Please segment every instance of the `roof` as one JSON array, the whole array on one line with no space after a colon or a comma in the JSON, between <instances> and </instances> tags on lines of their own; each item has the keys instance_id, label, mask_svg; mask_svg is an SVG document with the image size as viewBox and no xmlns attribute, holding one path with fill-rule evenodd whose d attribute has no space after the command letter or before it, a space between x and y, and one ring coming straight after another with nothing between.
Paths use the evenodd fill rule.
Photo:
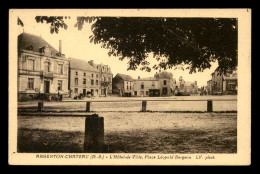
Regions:
<instances>
[{"instance_id":1,"label":"roof","mask_svg":"<svg viewBox=\"0 0 260 174\"><path fill-rule=\"evenodd\" d=\"M226 80L237 80L237 77L225 77L224 75L223 79Z\"/></svg>"},{"instance_id":2,"label":"roof","mask_svg":"<svg viewBox=\"0 0 260 174\"><path fill-rule=\"evenodd\" d=\"M48 45L49 48L52 54L56 56L56 53L60 53L57 50L41 37L26 33L21 33L18 37L18 50L22 49L26 49L30 46L32 46L32 51L35 52L39 52L39 49L43 47L44 46Z\"/></svg>"},{"instance_id":3,"label":"roof","mask_svg":"<svg viewBox=\"0 0 260 174\"><path fill-rule=\"evenodd\" d=\"M69 58L70 63L70 67L73 69L75 69L87 71L91 71L98 72L98 70L92 66L87 62L83 60L74 58Z\"/></svg>"},{"instance_id":4,"label":"roof","mask_svg":"<svg viewBox=\"0 0 260 174\"><path fill-rule=\"evenodd\" d=\"M186 86L192 86L192 84L196 86L198 85L195 85L195 82L185 81L184 82L184 86L188 87ZM179 85L180 85L180 81L177 81L176 84Z\"/></svg>"},{"instance_id":5,"label":"roof","mask_svg":"<svg viewBox=\"0 0 260 174\"><path fill-rule=\"evenodd\" d=\"M120 77L122 79L126 81L133 81L133 78L131 76L123 74L118 73L115 77Z\"/></svg>"},{"instance_id":6,"label":"roof","mask_svg":"<svg viewBox=\"0 0 260 174\"><path fill-rule=\"evenodd\" d=\"M154 77L159 78L173 78L173 77L172 73L165 71L161 71L163 72L156 73L154 76Z\"/></svg>"},{"instance_id":7,"label":"roof","mask_svg":"<svg viewBox=\"0 0 260 174\"><path fill-rule=\"evenodd\" d=\"M145 78L136 79L134 80L145 81L158 81L158 78L152 77L147 77Z\"/></svg>"}]
</instances>

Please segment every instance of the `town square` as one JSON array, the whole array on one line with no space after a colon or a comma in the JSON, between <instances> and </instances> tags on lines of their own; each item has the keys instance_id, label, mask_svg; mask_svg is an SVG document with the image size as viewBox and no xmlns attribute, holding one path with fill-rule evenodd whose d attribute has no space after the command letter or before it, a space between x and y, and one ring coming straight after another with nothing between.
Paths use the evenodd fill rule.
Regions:
<instances>
[{"instance_id":1,"label":"town square","mask_svg":"<svg viewBox=\"0 0 260 174\"><path fill-rule=\"evenodd\" d=\"M29 15L18 10L15 17L16 25L16 31L13 35L17 52L12 58L16 64L15 84L15 112L13 125L15 125L16 149L12 154L36 154L37 160L44 159L47 152L60 158L66 157L71 154L57 155L60 153L70 153L74 155L81 155L102 160L117 160L125 158L128 154L139 160L164 160L170 163L174 159L178 160L205 159L209 161L220 160L213 155L235 155L239 154L238 127L241 126L241 118L240 109L245 106L241 104L241 91L249 88L243 87L245 81L240 80L240 67L247 64L238 64L238 18L232 17L211 17L199 18L195 17L145 16L138 17L134 16L73 15L62 13L58 15L51 15L41 14ZM101 156L108 153L110 156ZM199 156L206 153L208 156Z\"/></svg>"}]
</instances>

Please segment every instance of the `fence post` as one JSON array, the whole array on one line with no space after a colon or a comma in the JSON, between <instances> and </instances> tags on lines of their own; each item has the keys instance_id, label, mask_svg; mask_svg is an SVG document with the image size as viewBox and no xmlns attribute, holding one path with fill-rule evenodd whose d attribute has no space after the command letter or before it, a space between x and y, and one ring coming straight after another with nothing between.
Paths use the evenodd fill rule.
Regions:
<instances>
[{"instance_id":1,"label":"fence post","mask_svg":"<svg viewBox=\"0 0 260 174\"><path fill-rule=\"evenodd\" d=\"M90 112L90 102L86 102L86 112Z\"/></svg>"},{"instance_id":2,"label":"fence post","mask_svg":"<svg viewBox=\"0 0 260 174\"><path fill-rule=\"evenodd\" d=\"M93 153L98 152L102 152L104 147L104 118L102 117L98 117L98 115L94 114L90 116L88 116L86 117L85 122L85 133L84 148L84 152L88 152Z\"/></svg>"},{"instance_id":3,"label":"fence post","mask_svg":"<svg viewBox=\"0 0 260 174\"><path fill-rule=\"evenodd\" d=\"M146 111L147 101L142 101L142 111L145 112Z\"/></svg>"},{"instance_id":4,"label":"fence post","mask_svg":"<svg viewBox=\"0 0 260 174\"><path fill-rule=\"evenodd\" d=\"M38 102L38 110L39 112L42 111L43 107L44 107L43 102Z\"/></svg>"},{"instance_id":5,"label":"fence post","mask_svg":"<svg viewBox=\"0 0 260 174\"><path fill-rule=\"evenodd\" d=\"M212 112L213 110L213 105L212 100L207 100L207 112Z\"/></svg>"}]
</instances>

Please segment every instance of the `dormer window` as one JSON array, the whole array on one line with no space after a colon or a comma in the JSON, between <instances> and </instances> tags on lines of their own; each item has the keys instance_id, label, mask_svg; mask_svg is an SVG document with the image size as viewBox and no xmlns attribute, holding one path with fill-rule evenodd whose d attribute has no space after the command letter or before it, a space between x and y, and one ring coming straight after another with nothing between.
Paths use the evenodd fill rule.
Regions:
<instances>
[{"instance_id":1,"label":"dormer window","mask_svg":"<svg viewBox=\"0 0 260 174\"><path fill-rule=\"evenodd\" d=\"M33 50L33 46L31 45L26 48L28 50Z\"/></svg>"},{"instance_id":2,"label":"dormer window","mask_svg":"<svg viewBox=\"0 0 260 174\"><path fill-rule=\"evenodd\" d=\"M45 47L44 45L41 49L40 47L40 52L46 54L51 54L50 48L49 48L47 44Z\"/></svg>"}]
</instances>

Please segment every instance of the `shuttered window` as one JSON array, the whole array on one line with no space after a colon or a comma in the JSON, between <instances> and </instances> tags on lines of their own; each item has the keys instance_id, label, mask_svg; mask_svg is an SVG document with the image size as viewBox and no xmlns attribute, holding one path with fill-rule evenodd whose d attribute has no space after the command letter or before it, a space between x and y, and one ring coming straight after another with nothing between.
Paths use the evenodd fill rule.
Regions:
<instances>
[{"instance_id":1,"label":"shuttered window","mask_svg":"<svg viewBox=\"0 0 260 174\"><path fill-rule=\"evenodd\" d=\"M28 59L28 70L34 71L35 70L34 66L35 68L35 60L31 59Z\"/></svg>"},{"instance_id":2,"label":"shuttered window","mask_svg":"<svg viewBox=\"0 0 260 174\"><path fill-rule=\"evenodd\" d=\"M28 78L28 89L34 89L34 78Z\"/></svg>"}]
</instances>

